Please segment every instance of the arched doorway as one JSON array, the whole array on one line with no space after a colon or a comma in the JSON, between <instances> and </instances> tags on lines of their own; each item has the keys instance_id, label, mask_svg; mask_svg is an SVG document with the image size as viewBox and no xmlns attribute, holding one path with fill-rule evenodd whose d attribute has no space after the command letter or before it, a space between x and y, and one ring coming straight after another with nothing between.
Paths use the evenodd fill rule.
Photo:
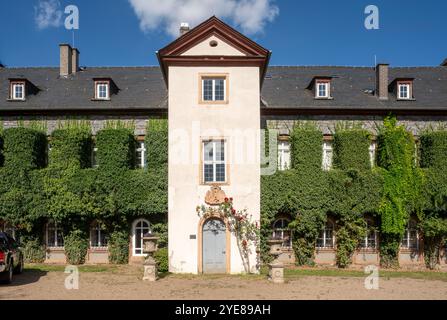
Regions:
<instances>
[{"instance_id":1,"label":"arched doorway","mask_svg":"<svg viewBox=\"0 0 447 320\"><path fill-rule=\"evenodd\" d=\"M220 219L216 218L212 218L205 221L202 230L202 273L227 273L227 229L225 223Z\"/></svg>"},{"instance_id":2,"label":"arched doorway","mask_svg":"<svg viewBox=\"0 0 447 320\"><path fill-rule=\"evenodd\" d=\"M132 248L133 246L132 255L135 256L144 256L143 249L143 235L150 232L151 230L149 221L148 221L144 219L139 219L135 221L134 222L132 226Z\"/></svg>"}]
</instances>

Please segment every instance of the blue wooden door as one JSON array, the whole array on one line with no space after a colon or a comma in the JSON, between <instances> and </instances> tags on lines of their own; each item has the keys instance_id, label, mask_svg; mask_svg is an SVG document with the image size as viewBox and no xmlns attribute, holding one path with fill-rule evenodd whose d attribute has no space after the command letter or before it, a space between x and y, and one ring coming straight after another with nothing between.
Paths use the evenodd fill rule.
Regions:
<instances>
[{"instance_id":1,"label":"blue wooden door","mask_svg":"<svg viewBox=\"0 0 447 320\"><path fill-rule=\"evenodd\" d=\"M206 221L203 227L203 241L202 245L203 255L203 273L226 273L226 227L223 221L216 219L211 219Z\"/></svg>"}]
</instances>

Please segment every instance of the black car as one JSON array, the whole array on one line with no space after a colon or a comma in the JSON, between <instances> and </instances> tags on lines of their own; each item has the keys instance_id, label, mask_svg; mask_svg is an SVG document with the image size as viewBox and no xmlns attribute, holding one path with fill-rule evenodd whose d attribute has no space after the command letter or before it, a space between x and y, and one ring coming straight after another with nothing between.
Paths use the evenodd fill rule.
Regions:
<instances>
[{"instance_id":1,"label":"black car","mask_svg":"<svg viewBox=\"0 0 447 320\"><path fill-rule=\"evenodd\" d=\"M8 284L12 282L13 273L18 274L22 273L24 265L23 253L20 249L17 241L4 232L0 232L0 282Z\"/></svg>"}]
</instances>

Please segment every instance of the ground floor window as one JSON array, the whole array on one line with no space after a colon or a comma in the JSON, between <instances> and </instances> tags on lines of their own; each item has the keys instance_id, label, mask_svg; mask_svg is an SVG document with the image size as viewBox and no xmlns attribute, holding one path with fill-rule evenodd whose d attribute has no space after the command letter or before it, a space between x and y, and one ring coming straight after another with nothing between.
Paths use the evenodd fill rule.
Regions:
<instances>
[{"instance_id":1,"label":"ground floor window","mask_svg":"<svg viewBox=\"0 0 447 320\"><path fill-rule=\"evenodd\" d=\"M100 224L96 222L91 226L90 231L90 247L94 249L106 249L108 244L108 236L106 231L104 227Z\"/></svg>"},{"instance_id":2,"label":"ground floor window","mask_svg":"<svg viewBox=\"0 0 447 320\"><path fill-rule=\"evenodd\" d=\"M289 248L292 246L291 237L291 233L288 227L288 226L290 222L288 219L284 218L280 218L275 221L273 225L273 235L272 235L274 239L279 239L283 241L282 246L285 248Z\"/></svg>"},{"instance_id":3,"label":"ground floor window","mask_svg":"<svg viewBox=\"0 0 447 320\"><path fill-rule=\"evenodd\" d=\"M57 223L53 222L49 222L46 227L46 238L47 242L46 243L48 248L63 248L64 246L63 231L62 229Z\"/></svg>"},{"instance_id":4,"label":"ground floor window","mask_svg":"<svg viewBox=\"0 0 447 320\"><path fill-rule=\"evenodd\" d=\"M143 238L144 234L151 232L150 228L150 224L147 220L143 219L138 219L140 220L136 220L133 224L132 232L133 242L133 255L136 256L142 256L144 255L143 250Z\"/></svg>"},{"instance_id":5,"label":"ground floor window","mask_svg":"<svg viewBox=\"0 0 447 320\"><path fill-rule=\"evenodd\" d=\"M366 231L367 231L365 236L360 243L360 247L364 249L376 249L378 244L377 237L378 239L377 232L377 228L375 222L371 219L365 219L366 227Z\"/></svg>"},{"instance_id":6,"label":"ground floor window","mask_svg":"<svg viewBox=\"0 0 447 320\"><path fill-rule=\"evenodd\" d=\"M334 223L330 220L328 220L325 225L321 231L317 240L317 245L316 243L317 248L323 249L327 249L334 248L335 239L334 238Z\"/></svg>"},{"instance_id":7,"label":"ground floor window","mask_svg":"<svg viewBox=\"0 0 447 320\"><path fill-rule=\"evenodd\" d=\"M410 249L415 250L413 249L418 249L419 245L419 237L417 229L417 224L415 220L411 219L408 223L404 233L404 236L401 244L401 248L406 249Z\"/></svg>"}]
</instances>

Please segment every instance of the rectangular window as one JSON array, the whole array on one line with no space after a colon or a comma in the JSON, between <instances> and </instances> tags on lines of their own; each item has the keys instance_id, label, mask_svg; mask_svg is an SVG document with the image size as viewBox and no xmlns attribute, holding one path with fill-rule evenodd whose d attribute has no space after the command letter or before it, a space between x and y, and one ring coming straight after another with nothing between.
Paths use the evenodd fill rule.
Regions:
<instances>
[{"instance_id":1,"label":"rectangular window","mask_svg":"<svg viewBox=\"0 0 447 320\"><path fill-rule=\"evenodd\" d=\"M106 232L100 225L96 224L91 228L90 233L90 247L93 248L98 249L103 248L107 248L108 242L108 238Z\"/></svg>"},{"instance_id":2,"label":"rectangular window","mask_svg":"<svg viewBox=\"0 0 447 320\"><path fill-rule=\"evenodd\" d=\"M286 170L290 169L290 163L291 159L290 150L290 142L288 141L279 141L278 146L278 169L281 170Z\"/></svg>"},{"instance_id":3,"label":"rectangular window","mask_svg":"<svg viewBox=\"0 0 447 320\"><path fill-rule=\"evenodd\" d=\"M417 250L419 247L419 239L417 227L415 222L414 221L410 221L407 226L405 230L403 239L401 245L403 249L413 250Z\"/></svg>"},{"instance_id":4,"label":"rectangular window","mask_svg":"<svg viewBox=\"0 0 447 320\"><path fill-rule=\"evenodd\" d=\"M136 165L135 163L136 168L145 168L146 166L146 160L145 158L146 154L146 150L145 145L143 141L137 141L136 156Z\"/></svg>"},{"instance_id":5,"label":"rectangular window","mask_svg":"<svg viewBox=\"0 0 447 320\"><path fill-rule=\"evenodd\" d=\"M47 247L54 248L60 248L64 247L64 243L63 234L62 228L56 223L51 223L47 224Z\"/></svg>"},{"instance_id":6,"label":"rectangular window","mask_svg":"<svg viewBox=\"0 0 447 320\"><path fill-rule=\"evenodd\" d=\"M316 98L329 98L330 94L329 93L330 83L328 82L317 82L316 87Z\"/></svg>"},{"instance_id":7,"label":"rectangular window","mask_svg":"<svg viewBox=\"0 0 447 320\"><path fill-rule=\"evenodd\" d=\"M402 83L398 84L398 99L407 100L405 99L410 99L410 84L408 83Z\"/></svg>"},{"instance_id":8,"label":"rectangular window","mask_svg":"<svg viewBox=\"0 0 447 320\"><path fill-rule=\"evenodd\" d=\"M203 183L226 183L226 174L225 151L225 140L211 140L207 141L203 141Z\"/></svg>"},{"instance_id":9,"label":"rectangular window","mask_svg":"<svg viewBox=\"0 0 447 320\"><path fill-rule=\"evenodd\" d=\"M323 154L322 169L325 171L329 171L332 167L333 152L332 143L331 141L324 141L323 146Z\"/></svg>"},{"instance_id":10,"label":"rectangular window","mask_svg":"<svg viewBox=\"0 0 447 320\"><path fill-rule=\"evenodd\" d=\"M203 76L201 79L201 85L202 89L201 96L201 100L205 103L210 102L227 103L227 76Z\"/></svg>"},{"instance_id":11,"label":"rectangular window","mask_svg":"<svg viewBox=\"0 0 447 320\"><path fill-rule=\"evenodd\" d=\"M25 98L25 84L23 83L13 83L12 86L12 95L11 95L13 100L24 100Z\"/></svg>"},{"instance_id":12,"label":"rectangular window","mask_svg":"<svg viewBox=\"0 0 447 320\"><path fill-rule=\"evenodd\" d=\"M107 82L97 82L96 85L96 99L107 100L109 99L109 83Z\"/></svg>"}]
</instances>

